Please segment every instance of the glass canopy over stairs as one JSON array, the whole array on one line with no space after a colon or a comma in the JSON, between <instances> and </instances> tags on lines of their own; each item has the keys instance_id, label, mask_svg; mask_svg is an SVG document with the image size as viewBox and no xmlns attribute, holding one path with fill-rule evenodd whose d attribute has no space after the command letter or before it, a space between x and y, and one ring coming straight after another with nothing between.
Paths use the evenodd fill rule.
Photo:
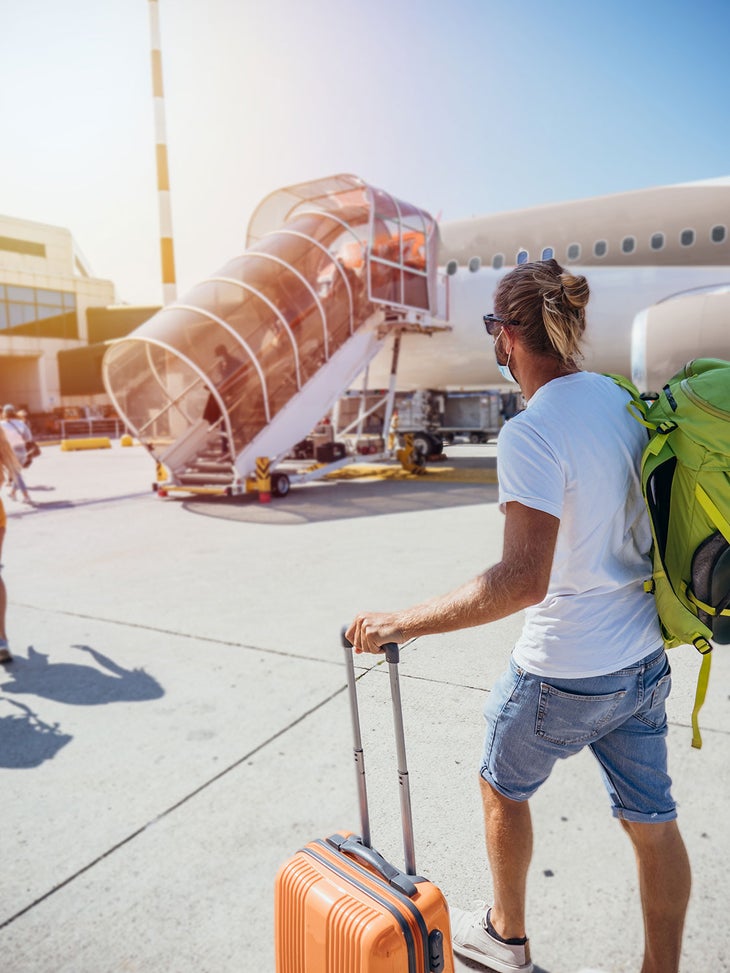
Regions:
<instances>
[{"instance_id":1,"label":"glass canopy over stairs","mask_svg":"<svg viewBox=\"0 0 730 973\"><path fill-rule=\"evenodd\" d=\"M279 190L264 199L250 219L246 252L232 259L213 276L192 288L180 302L165 307L132 333L109 346L103 362L104 381L109 394L129 428L178 483L229 483L251 475L261 455L275 462L305 437L367 366L391 333L401 330L428 330L435 316L438 229L431 215L349 175L339 175Z\"/></svg>"}]
</instances>

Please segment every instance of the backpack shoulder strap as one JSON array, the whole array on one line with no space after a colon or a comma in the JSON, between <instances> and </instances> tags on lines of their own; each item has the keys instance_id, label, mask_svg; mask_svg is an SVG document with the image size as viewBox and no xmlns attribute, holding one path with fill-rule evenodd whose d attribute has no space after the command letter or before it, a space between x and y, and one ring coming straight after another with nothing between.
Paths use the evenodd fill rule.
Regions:
<instances>
[{"instance_id":1,"label":"backpack shoulder strap","mask_svg":"<svg viewBox=\"0 0 730 973\"><path fill-rule=\"evenodd\" d=\"M647 417L648 409L647 404L642 398L636 386L626 377L618 374L606 373L607 377L611 379L621 388L630 394L630 399L626 406L627 409L634 418L652 432L657 427L648 421Z\"/></svg>"},{"instance_id":2,"label":"backpack shoulder strap","mask_svg":"<svg viewBox=\"0 0 730 973\"><path fill-rule=\"evenodd\" d=\"M640 394L637 388L629 379L622 375L613 373L606 373L607 377L611 378L617 385L627 391L631 395L632 399L640 400Z\"/></svg>"}]
</instances>

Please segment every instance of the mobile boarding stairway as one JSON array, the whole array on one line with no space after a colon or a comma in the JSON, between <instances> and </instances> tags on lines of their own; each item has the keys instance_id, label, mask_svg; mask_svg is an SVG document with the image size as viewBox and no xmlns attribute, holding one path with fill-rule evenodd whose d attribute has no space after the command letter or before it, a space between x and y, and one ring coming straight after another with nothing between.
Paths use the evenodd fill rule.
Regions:
<instances>
[{"instance_id":1,"label":"mobile boarding stairway","mask_svg":"<svg viewBox=\"0 0 730 973\"><path fill-rule=\"evenodd\" d=\"M279 190L264 199L250 219L245 252L188 292L180 302L165 307L141 326L109 347L102 362L105 388L128 427L158 462L158 489L244 493L258 472L271 470L272 492L284 494L298 477L276 472L277 466L331 409L390 338L394 346L391 387L394 394L399 337L405 330L427 333L447 327L445 285L437 280L438 228L431 215L349 175L339 175ZM328 468L348 462L341 458Z\"/></svg>"}]
</instances>

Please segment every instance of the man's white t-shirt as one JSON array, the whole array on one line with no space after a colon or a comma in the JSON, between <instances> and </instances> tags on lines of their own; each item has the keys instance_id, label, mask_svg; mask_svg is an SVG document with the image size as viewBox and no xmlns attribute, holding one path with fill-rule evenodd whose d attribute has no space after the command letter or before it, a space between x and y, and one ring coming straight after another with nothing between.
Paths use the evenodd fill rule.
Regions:
<instances>
[{"instance_id":1,"label":"man's white t-shirt","mask_svg":"<svg viewBox=\"0 0 730 973\"><path fill-rule=\"evenodd\" d=\"M578 678L611 673L640 660L663 644L653 597L645 592L643 582L651 576L649 521L641 491L640 458L647 439L645 430L627 411L628 394L610 378L590 372L580 372L555 379L538 389L522 412L503 425L498 441L499 502L515 501L555 516L560 522L548 590L544 601L526 610L523 631L512 653L516 663L527 671L548 677Z\"/></svg>"}]
</instances>

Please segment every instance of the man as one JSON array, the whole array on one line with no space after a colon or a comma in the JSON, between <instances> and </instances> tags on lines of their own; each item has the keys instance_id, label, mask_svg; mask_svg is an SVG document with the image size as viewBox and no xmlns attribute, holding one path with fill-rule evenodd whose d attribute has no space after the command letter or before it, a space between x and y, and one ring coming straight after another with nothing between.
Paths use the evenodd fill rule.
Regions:
<instances>
[{"instance_id":1,"label":"man","mask_svg":"<svg viewBox=\"0 0 730 973\"><path fill-rule=\"evenodd\" d=\"M480 774L487 848L494 886L493 906L484 914L451 909L454 951L500 973L533 971L525 920L526 878L533 849L529 799L549 775L556 760L588 746L599 761L614 813L631 839L636 854L645 930L645 952L641 973L677 973L691 879L688 859L677 825L667 769L665 701L670 687L670 674L653 601L642 588L649 571L650 528L640 488L639 463L646 437L626 409L627 395L610 379L578 369L589 291L585 278L569 275L553 260L522 264L502 279L495 295L495 313L484 318L502 376L519 384L528 407L503 427L498 442L499 499L505 514L502 561L454 591L403 611L359 614L346 633L357 651L379 652L381 644L483 624L525 609L525 624L506 671L493 689L485 707L487 730Z\"/></svg>"}]
</instances>

